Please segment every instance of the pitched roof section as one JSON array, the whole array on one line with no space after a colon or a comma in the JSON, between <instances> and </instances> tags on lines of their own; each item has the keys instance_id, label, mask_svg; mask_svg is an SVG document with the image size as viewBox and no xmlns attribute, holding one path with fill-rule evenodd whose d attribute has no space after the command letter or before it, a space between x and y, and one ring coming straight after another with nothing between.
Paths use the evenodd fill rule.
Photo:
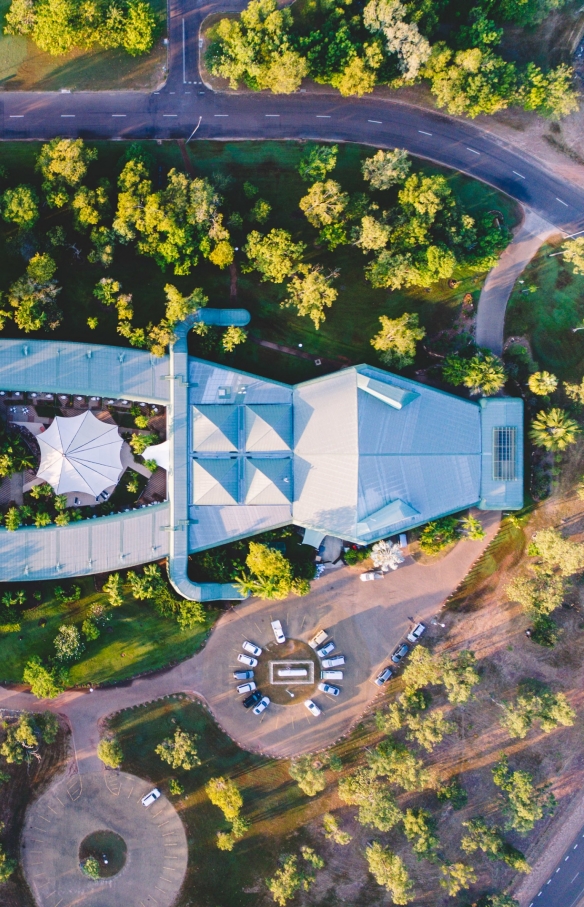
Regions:
<instances>
[{"instance_id":1,"label":"pitched roof section","mask_svg":"<svg viewBox=\"0 0 584 907\"><path fill-rule=\"evenodd\" d=\"M245 406L245 447L248 452L265 452L290 450L292 443L292 405L278 404L256 404Z\"/></svg>"},{"instance_id":2,"label":"pitched roof section","mask_svg":"<svg viewBox=\"0 0 584 907\"><path fill-rule=\"evenodd\" d=\"M289 503L292 497L292 462L290 458L246 458L245 463L244 481L245 493L244 503L250 505L276 505Z\"/></svg>"},{"instance_id":3,"label":"pitched roof section","mask_svg":"<svg viewBox=\"0 0 584 907\"><path fill-rule=\"evenodd\" d=\"M234 459L200 459L193 461L192 482L192 504L207 506L238 505L238 462Z\"/></svg>"},{"instance_id":4,"label":"pitched roof section","mask_svg":"<svg viewBox=\"0 0 584 907\"><path fill-rule=\"evenodd\" d=\"M193 450L197 452L235 452L238 448L238 407L218 405L201 405L192 407L193 440Z\"/></svg>"}]
</instances>

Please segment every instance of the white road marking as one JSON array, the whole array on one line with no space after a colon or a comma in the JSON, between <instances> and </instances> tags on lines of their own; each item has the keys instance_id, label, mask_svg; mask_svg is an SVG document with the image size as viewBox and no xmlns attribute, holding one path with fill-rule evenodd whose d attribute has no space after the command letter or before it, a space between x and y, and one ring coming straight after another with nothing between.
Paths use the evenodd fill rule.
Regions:
<instances>
[{"instance_id":1,"label":"white road marking","mask_svg":"<svg viewBox=\"0 0 584 907\"><path fill-rule=\"evenodd\" d=\"M569 861L569 855L567 855L564 860L565 863L568 859Z\"/></svg>"},{"instance_id":2,"label":"white road marking","mask_svg":"<svg viewBox=\"0 0 584 907\"><path fill-rule=\"evenodd\" d=\"M163 117L176 117L179 115L173 114L164 114Z\"/></svg>"},{"instance_id":3,"label":"white road marking","mask_svg":"<svg viewBox=\"0 0 584 907\"><path fill-rule=\"evenodd\" d=\"M125 117L128 115L124 114L112 114L112 117Z\"/></svg>"},{"instance_id":4,"label":"white road marking","mask_svg":"<svg viewBox=\"0 0 584 907\"><path fill-rule=\"evenodd\" d=\"M271 117L274 118L279 118L280 116L281 115L271 114L266 114L265 116L269 118Z\"/></svg>"},{"instance_id":5,"label":"white road marking","mask_svg":"<svg viewBox=\"0 0 584 907\"><path fill-rule=\"evenodd\" d=\"M569 206L566 202L557 197L556 196L556 200L562 204L567 207Z\"/></svg>"},{"instance_id":6,"label":"white road marking","mask_svg":"<svg viewBox=\"0 0 584 907\"><path fill-rule=\"evenodd\" d=\"M571 881L571 883L573 883L580 873L581 872L577 872L576 874Z\"/></svg>"},{"instance_id":7,"label":"white road marking","mask_svg":"<svg viewBox=\"0 0 584 907\"><path fill-rule=\"evenodd\" d=\"M316 115L316 118L331 118L331 115Z\"/></svg>"},{"instance_id":8,"label":"white road marking","mask_svg":"<svg viewBox=\"0 0 584 907\"><path fill-rule=\"evenodd\" d=\"M224 114L216 114L213 116L218 117L227 117L230 115Z\"/></svg>"},{"instance_id":9,"label":"white road marking","mask_svg":"<svg viewBox=\"0 0 584 907\"><path fill-rule=\"evenodd\" d=\"M25 116L23 115L10 115L10 118L22 118Z\"/></svg>"},{"instance_id":10,"label":"white road marking","mask_svg":"<svg viewBox=\"0 0 584 907\"><path fill-rule=\"evenodd\" d=\"M516 171L512 170L513 174L517 176L522 179L526 179L526 177Z\"/></svg>"},{"instance_id":11,"label":"white road marking","mask_svg":"<svg viewBox=\"0 0 584 907\"><path fill-rule=\"evenodd\" d=\"M423 130L418 130L419 133L422 134L429 136L432 136L433 134L429 132L427 132Z\"/></svg>"},{"instance_id":12,"label":"white road marking","mask_svg":"<svg viewBox=\"0 0 584 907\"><path fill-rule=\"evenodd\" d=\"M73 118L76 116L74 115L61 115L61 118Z\"/></svg>"},{"instance_id":13,"label":"white road marking","mask_svg":"<svg viewBox=\"0 0 584 907\"><path fill-rule=\"evenodd\" d=\"M551 878L547 881L546 885L549 885L551 882Z\"/></svg>"},{"instance_id":14,"label":"white road marking","mask_svg":"<svg viewBox=\"0 0 584 907\"><path fill-rule=\"evenodd\" d=\"M555 872L557 874L560 870L561 867L558 867Z\"/></svg>"},{"instance_id":15,"label":"white road marking","mask_svg":"<svg viewBox=\"0 0 584 907\"><path fill-rule=\"evenodd\" d=\"M468 151L477 155L478 155L482 154L478 151L469 147L467 147L467 149Z\"/></svg>"},{"instance_id":16,"label":"white road marking","mask_svg":"<svg viewBox=\"0 0 584 907\"><path fill-rule=\"evenodd\" d=\"M182 33L183 55L182 53L183 61L183 84L186 84L187 80L186 79L186 48L185 25L185 21L183 17L182 22Z\"/></svg>"},{"instance_id":17,"label":"white road marking","mask_svg":"<svg viewBox=\"0 0 584 907\"><path fill-rule=\"evenodd\" d=\"M573 848L574 850L577 849L578 845L577 843L576 843Z\"/></svg>"},{"instance_id":18,"label":"white road marking","mask_svg":"<svg viewBox=\"0 0 584 907\"><path fill-rule=\"evenodd\" d=\"M373 120L369 119L368 122L371 123L378 124L382 124L382 121Z\"/></svg>"}]
</instances>

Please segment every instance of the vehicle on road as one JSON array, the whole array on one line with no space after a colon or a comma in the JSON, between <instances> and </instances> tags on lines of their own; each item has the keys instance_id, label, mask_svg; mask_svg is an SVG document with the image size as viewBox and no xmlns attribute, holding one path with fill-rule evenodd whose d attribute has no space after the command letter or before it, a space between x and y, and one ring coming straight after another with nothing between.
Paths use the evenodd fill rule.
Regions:
<instances>
[{"instance_id":1,"label":"vehicle on road","mask_svg":"<svg viewBox=\"0 0 584 907\"><path fill-rule=\"evenodd\" d=\"M332 668L344 665L345 663L345 657L342 655L336 655L331 658L327 658L323 659L322 664L322 668Z\"/></svg>"},{"instance_id":2,"label":"vehicle on road","mask_svg":"<svg viewBox=\"0 0 584 907\"><path fill-rule=\"evenodd\" d=\"M373 681L376 685L381 686L389 680L393 676L393 672L391 668L387 666L375 677Z\"/></svg>"},{"instance_id":3,"label":"vehicle on road","mask_svg":"<svg viewBox=\"0 0 584 907\"><path fill-rule=\"evenodd\" d=\"M385 574L381 572L377 571L370 571L360 575L360 579L362 582L373 581L384 578Z\"/></svg>"},{"instance_id":4,"label":"vehicle on road","mask_svg":"<svg viewBox=\"0 0 584 907\"><path fill-rule=\"evenodd\" d=\"M254 677L254 673L252 669L248 671L235 671L233 674L235 680L241 681L252 680Z\"/></svg>"},{"instance_id":5,"label":"vehicle on road","mask_svg":"<svg viewBox=\"0 0 584 907\"><path fill-rule=\"evenodd\" d=\"M253 692L256 688L255 682L251 681L250 682L239 685L237 689L238 694L241 694Z\"/></svg>"},{"instance_id":6,"label":"vehicle on road","mask_svg":"<svg viewBox=\"0 0 584 907\"><path fill-rule=\"evenodd\" d=\"M316 716L320 715L322 711L319 706L316 705L313 700L309 699L305 700L304 704L309 711L312 715Z\"/></svg>"},{"instance_id":7,"label":"vehicle on road","mask_svg":"<svg viewBox=\"0 0 584 907\"><path fill-rule=\"evenodd\" d=\"M269 705L270 701L269 697L264 696L256 706L253 710L253 713L257 715L261 714Z\"/></svg>"},{"instance_id":8,"label":"vehicle on road","mask_svg":"<svg viewBox=\"0 0 584 907\"><path fill-rule=\"evenodd\" d=\"M324 682L318 684L318 689L323 692L329 695L335 697L339 697L341 690L337 687Z\"/></svg>"},{"instance_id":9,"label":"vehicle on road","mask_svg":"<svg viewBox=\"0 0 584 907\"><path fill-rule=\"evenodd\" d=\"M253 657L259 658L262 653L262 649L256 645L247 640L244 640L242 647L246 652L250 653Z\"/></svg>"},{"instance_id":10,"label":"vehicle on road","mask_svg":"<svg viewBox=\"0 0 584 907\"><path fill-rule=\"evenodd\" d=\"M426 630L426 626L422 623L418 623L413 629L409 634L408 632L407 638L410 642L414 643L423 635Z\"/></svg>"},{"instance_id":11,"label":"vehicle on road","mask_svg":"<svg viewBox=\"0 0 584 907\"><path fill-rule=\"evenodd\" d=\"M331 639L325 646L320 649L317 649L317 655L321 658L325 658L331 652L335 649L335 643Z\"/></svg>"},{"instance_id":12,"label":"vehicle on road","mask_svg":"<svg viewBox=\"0 0 584 907\"><path fill-rule=\"evenodd\" d=\"M150 806L153 803L161 796L161 792L156 788L154 788L147 794L143 797L141 801L143 806L146 807Z\"/></svg>"},{"instance_id":13,"label":"vehicle on road","mask_svg":"<svg viewBox=\"0 0 584 907\"><path fill-rule=\"evenodd\" d=\"M271 624L277 643L281 644L286 642L286 638L280 620L273 620Z\"/></svg>"},{"instance_id":14,"label":"vehicle on road","mask_svg":"<svg viewBox=\"0 0 584 907\"><path fill-rule=\"evenodd\" d=\"M391 657L392 662L399 663L409 652L409 646L406 643L400 644Z\"/></svg>"},{"instance_id":15,"label":"vehicle on road","mask_svg":"<svg viewBox=\"0 0 584 907\"><path fill-rule=\"evenodd\" d=\"M311 648L315 649L325 641L328 635L327 631L320 629L315 635L309 642L308 644Z\"/></svg>"},{"instance_id":16,"label":"vehicle on road","mask_svg":"<svg viewBox=\"0 0 584 907\"><path fill-rule=\"evenodd\" d=\"M244 708L248 709L255 705L262 699L262 695L261 691L256 689L252 694L243 700L243 704Z\"/></svg>"},{"instance_id":17,"label":"vehicle on road","mask_svg":"<svg viewBox=\"0 0 584 907\"><path fill-rule=\"evenodd\" d=\"M320 672L320 676L322 680L343 680L343 672L339 670L324 670Z\"/></svg>"},{"instance_id":18,"label":"vehicle on road","mask_svg":"<svg viewBox=\"0 0 584 907\"><path fill-rule=\"evenodd\" d=\"M239 653L237 657L237 660L242 663L247 665L252 668L256 667L258 663L257 659L245 654Z\"/></svg>"}]
</instances>

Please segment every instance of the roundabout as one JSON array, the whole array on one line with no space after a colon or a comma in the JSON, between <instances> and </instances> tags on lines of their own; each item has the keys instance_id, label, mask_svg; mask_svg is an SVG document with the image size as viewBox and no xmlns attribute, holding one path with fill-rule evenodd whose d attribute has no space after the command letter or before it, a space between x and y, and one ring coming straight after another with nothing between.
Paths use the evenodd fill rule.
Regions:
<instances>
[{"instance_id":1,"label":"roundabout","mask_svg":"<svg viewBox=\"0 0 584 907\"><path fill-rule=\"evenodd\" d=\"M130 774L106 771L71 776L50 787L28 810L23 834L22 857L25 876L39 907L68 907L73 904L88 907L118 907L123 904L138 907L169 907L174 903L185 876L188 856L186 834L178 813L164 795L146 809L140 800L151 789L151 784ZM89 859L100 868L92 878L83 869Z\"/></svg>"}]
</instances>

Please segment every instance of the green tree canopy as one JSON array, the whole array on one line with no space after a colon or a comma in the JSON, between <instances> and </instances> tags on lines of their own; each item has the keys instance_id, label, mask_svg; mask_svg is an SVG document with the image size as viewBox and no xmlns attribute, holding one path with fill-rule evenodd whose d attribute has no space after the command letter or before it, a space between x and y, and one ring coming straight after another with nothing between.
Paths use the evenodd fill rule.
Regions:
<instances>
[{"instance_id":1,"label":"green tree canopy","mask_svg":"<svg viewBox=\"0 0 584 907\"><path fill-rule=\"evenodd\" d=\"M521 834L527 834L534 826L546 813L552 814L555 808L555 798L548 792L548 786L535 786L533 776L527 771L510 769L507 755L502 754L500 759L493 768L493 778L495 785L502 790L505 801L505 810L508 816L508 827L517 831Z\"/></svg>"},{"instance_id":2,"label":"green tree canopy","mask_svg":"<svg viewBox=\"0 0 584 907\"><path fill-rule=\"evenodd\" d=\"M189 770L201 764L201 760L198 754L196 743L197 735L189 733L177 727L173 737L166 738L155 748L155 752L162 760L170 765L174 769L181 768L185 770Z\"/></svg>"},{"instance_id":3,"label":"green tree canopy","mask_svg":"<svg viewBox=\"0 0 584 907\"><path fill-rule=\"evenodd\" d=\"M337 272L323 273L322 267L318 266L308 267L303 265L298 273L292 277L288 285L288 296L282 301L281 306L287 308L295 308L299 316L309 316L317 330L325 319L325 309L331 307L338 295L338 291L331 284L333 279L337 276Z\"/></svg>"},{"instance_id":4,"label":"green tree canopy","mask_svg":"<svg viewBox=\"0 0 584 907\"><path fill-rule=\"evenodd\" d=\"M374 155L363 162L362 169L364 179L369 182L372 188L378 190L387 190L396 184L401 183L406 179L411 168L411 161L406 151L402 149L396 149L392 151L386 151L380 150Z\"/></svg>"},{"instance_id":5,"label":"green tree canopy","mask_svg":"<svg viewBox=\"0 0 584 907\"><path fill-rule=\"evenodd\" d=\"M23 672L23 681L30 685L32 694L40 699L47 698L54 698L64 691L69 682L69 678L68 673L65 669L56 667L48 668L43 665L39 656L31 656L28 661Z\"/></svg>"},{"instance_id":6,"label":"green tree canopy","mask_svg":"<svg viewBox=\"0 0 584 907\"><path fill-rule=\"evenodd\" d=\"M8 293L8 301L15 310L14 319L17 325L27 333L43 329L55 330L59 326L62 314L57 308L56 301L61 289L53 278L56 270L56 265L52 258L46 253L42 254L37 253L30 260L25 275L10 286Z\"/></svg>"},{"instance_id":7,"label":"green tree canopy","mask_svg":"<svg viewBox=\"0 0 584 907\"><path fill-rule=\"evenodd\" d=\"M320 768L316 767L314 759L309 756L302 756L290 763L289 770L289 774L297 783L302 792L311 797L325 789L326 785L326 780L324 771Z\"/></svg>"},{"instance_id":8,"label":"green tree canopy","mask_svg":"<svg viewBox=\"0 0 584 907\"><path fill-rule=\"evenodd\" d=\"M223 812L226 819L232 822L237 819L243 806L243 798L239 789L234 781L228 778L222 777L212 778L205 786L205 790L211 802Z\"/></svg>"},{"instance_id":9,"label":"green tree canopy","mask_svg":"<svg viewBox=\"0 0 584 907\"><path fill-rule=\"evenodd\" d=\"M306 148L303 154L298 165L298 171L302 179L306 182L312 183L325 180L328 173L334 169L336 165L338 153L338 145L311 145Z\"/></svg>"},{"instance_id":10,"label":"green tree canopy","mask_svg":"<svg viewBox=\"0 0 584 907\"><path fill-rule=\"evenodd\" d=\"M36 191L28 185L19 185L5 190L2 196L2 215L5 221L16 224L20 229L31 229L39 218L39 201Z\"/></svg>"},{"instance_id":11,"label":"green tree canopy","mask_svg":"<svg viewBox=\"0 0 584 907\"><path fill-rule=\"evenodd\" d=\"M558 384L558 380L556 376L544 370L536 372L530 375L528 381L529 388L534 394L542 396L547 396L553 393L556 389Z\"/></svg>"},{"instance_id":12,"label":"green tree canopy","mask_svg":"<svg viewBox=\"0 0 584 907\"><path fill-rule=\"evenodd\" d=\"M411 314L405 313L401 317L394 319L381 315L379 319L381 326L379 333L372 338L371 345L380 353L380 357L384 364L400 369L412 364L416 353L416 343L424 338L426 334L425 329L419 326L417 313Z\"/></svg>"},{"instance_id":13,"label":"green tree canopy","mask_svg":"<svg viewBox=\"0 0 584 907\"><path fill-rule=\"evenodd\" d=\"M374 827L381 831L388 831L400 822L402 814L389 788L375 777L374 771L362 768L340 779L338 786L338 793L341 800L349 805L359 806L358 820L361 825Z\"/></svg>"},{"instance_id":14,"label":"green tree canopy","mask_svg":"<svg viewBox=\"0 0 584 907\"><path fill-rule=\"evenodd\" d=\"M365 854L370 872L378 884L386 889L390 894L392 900L395 905L407 905L414 899L413 884L402 859L387 848L383 847L379 842L374 842L366 848Z\"/></svg>"},{"instance_id":15,"label":"green tree canopy","mask_svg":"<svg viewBox=\"0 0 584 907\"><path fill-rule=\"evenodd\" d=\"M580 430L578 423L563 410L559 408L553 408L548 411L540 411L532 422L529 436L536 446L540 447L553 452L561 452L576 441Z\"/></svg>"},{"instance_id":16,"label":"green tree canopy","mask_svg":"<svg viewBox=\"0 0 584 907\"><path fill-rule=\"evenodd\" d=\"M123 759L123 752L121 746L116 739L104 739L99 742L97 750L98 758L107 766L114 769L119 767L122 763Z\"/></svg>"},{"instance_id":17,"label":"green tree canopy","mask_svg":"<svg viewBox=\"0 0 584 907\"><path fill-rule=\"evenodd\" d=\"M302 243L294 243L291 236L287 231L280 229L273 229L265 237L257 231L253 231L248 235L246 244L243 249L249 260L251 269L258 270L262 276L262 280L277 283L281 283L298 270L306 246Z\"/></svg>"}]
</instances>

